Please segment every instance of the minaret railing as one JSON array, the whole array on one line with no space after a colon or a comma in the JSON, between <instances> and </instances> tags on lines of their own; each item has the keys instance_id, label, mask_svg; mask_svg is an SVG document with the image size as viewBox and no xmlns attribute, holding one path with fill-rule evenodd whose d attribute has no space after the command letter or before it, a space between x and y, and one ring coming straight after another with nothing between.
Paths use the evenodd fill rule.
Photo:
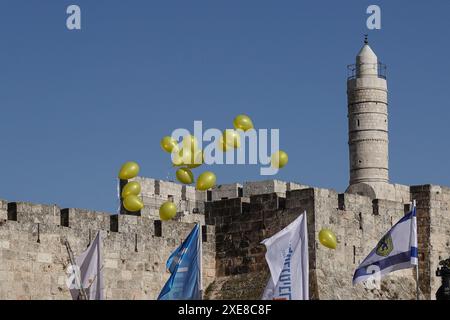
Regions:
<instances>
[{"instance_id":1,"label":"minaret railing","mask_svg":"<svg viewBox=\"0 0 450 320\"><path fill-rule=\"evenodd\" d=\"M351 64L347 66L347 80L357 79L357 67L360 66L376 67L378 72L378 78L386 79L387 68L385 64L379 62L377 63L363 63L358 65L356 64Z\"/></svg>"}]
</instances>

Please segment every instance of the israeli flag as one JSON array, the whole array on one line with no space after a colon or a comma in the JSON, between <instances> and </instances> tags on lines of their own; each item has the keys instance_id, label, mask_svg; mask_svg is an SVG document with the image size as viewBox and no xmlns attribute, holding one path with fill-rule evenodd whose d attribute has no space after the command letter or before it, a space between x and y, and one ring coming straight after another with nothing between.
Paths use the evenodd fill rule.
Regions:
<instances>
[{"instance_id":1,"label":"israeli flag","mask_svg":"<svg viewBox=\"0 0 450 320\"><path fill-rule=\"evenodd\" d=\"M377 245L358 267L355 272L353 278L353 286L357 283L368 279L374 277L380 278L389 273L398 270L410 268L418 264L417 227L415 202L414 201L412 211L407 214L394 225L381 239Z\"/></svg>"},{"instance_id":2,"label":"israeli flag","mask_svg":"<svg viewBox=\"0 0 450 320\"><path fill-rule=\"evenodd\" d=\"M160 293L158 300L201 300L201 241L199 224L196 224L192 231L181 245L171 254L166 263L166 268L170 271L171 275Z\"/></svg>"}]
</instances>

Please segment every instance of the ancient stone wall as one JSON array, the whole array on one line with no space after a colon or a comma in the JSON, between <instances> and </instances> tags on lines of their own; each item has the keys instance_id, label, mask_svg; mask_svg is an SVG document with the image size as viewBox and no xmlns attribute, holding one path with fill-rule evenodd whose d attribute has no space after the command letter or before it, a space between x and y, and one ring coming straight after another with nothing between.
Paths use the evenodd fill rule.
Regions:
<instances>
[{"instance_id":1,"label":"ancient stone wall","mask_svg":"<svg viewBox=\"0 0 450 320\"><path fill-rule=\"evenodd\" d=\"M177 221L161 222L145 216L118 215L112 216L108 214L77 209L61 210L55 206L38 205L27 203L8 203L0 200L0 299L71 299L66 283L67 276L66 272L69 262L65 241L67 239L75 255L80 254L94 238L97 231L101 232L103 247L103 267L106 299L156 299L169 275L165 267L165 262L171 253L188 235L194 224ZM215 239L213 226L206 226L203 245L203 272L205 289L215 276Z\"/></svg>"},{"instance_id":2,"label":"ancient stone wall","mask_svg":"<svg viewBox=\"0 0 450 320\"><path fill-rule=\"evenodd\" d=\"M310 294L312 299L415 299L415 269L398 271L383 278L378 289L364 286L364 284L352 285L353 273L360 263L376 245L380 238L406 213L410 211L410 203L368 198L363 196L350 194L341 194L329 189L310 188L286 192L286 199L276 193L218 201L206 205L206 223L216 224L217 276L209 292L210 298L256 299L261 296L269 275L264 258L265 248L260 244L262 240L271 236L287 225L303 212L307 211L310 264ZM418 198L418 218L420 278L421 297L430 299L430 292L435 292L439 285L439 279L433 276L439 259L450 255L448 244L450 230L448 222L449 188L433 187L431 194L428 187L420 186L426 191L413 192L412 196ZM337 234L338 246L336 250L331 250L322 246L318 241L318 232L323 228L330 228ZM429 213L432 218L427 220Z\"/></svg>"},{"instance_id":3,"label":"ancient stone wall","mask_svg":"<svg viewBox=\"0 0 450 320\"><path fill-rule=\"evenodd\" d=\"M100 229L103 240L105 295L106 299L155 299L169 276L165 269L165 262L169 255L185 238L196 222L206 223L203 247L203 266L205 297L209 299L259 299L269 278L269 273L265 259L265 248L260 242L278 232L305 211L307 215L310 265L310 295L312 299L415 299L415 270L411 269L395 272L384 278L379 288L369 288L361 284L352 286L352 276L357 266L375 246L379 240L410 208L410 199L417 199L420 289L422 298L433 299L441 280L434 275L438 261L450 257L450 188L427 185L410 187L395 185L395 201L375 199L355 194L340 194L331 189L308 188L303 185L278 181L264 181L243 183L243 196L208 202L206 193L171 183L144 178L142 193L147 206L151 206L145 197L165 201L172 195L174 201L190 199L205 209L195 213L180 211L172 222L160 222L157 217L157 203L151 208L145 208L140 215L115 215L79 209L62 209L54 205L40 205L28 203L0 201L0 299L71 299L66 286L66 269L69 263L67 251L64 243L67 238L76 256L83 251ZM337 236L338 246L335 251L324 247L318 241L318 233L323 228L331 228ZM239 183L212 190L212 199L225 198L239 192Z\"/></svg>"}]
</instances>

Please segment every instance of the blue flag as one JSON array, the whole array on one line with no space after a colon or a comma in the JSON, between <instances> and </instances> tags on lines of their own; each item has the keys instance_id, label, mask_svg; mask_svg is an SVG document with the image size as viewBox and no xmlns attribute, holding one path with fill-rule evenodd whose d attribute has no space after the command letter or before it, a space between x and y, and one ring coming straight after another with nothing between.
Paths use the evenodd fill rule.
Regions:
<instances>
[{"instance_id":1,"label":"blue flag","mask_svg":"<svg viewBox=\"0 0 450 320\"><path fill-rule=\"evenodd\" d=\"M414 204L412 211L399 220L382 238L377 245L358 267L354 273L353 284L370 279L375 277L379 279L383 276L394 271L413 267L418 264L416 208Z\"/></svg>"},{"instance_id":2,"label":"blue flag","mask_svg":"<svg viewBox=\"0 0 450 320\"><path fill-rule=\"evenodd\" d=\"M197 223L183 243L171 254L166 263L166 268L170 271L171 275L158 296L158 300L201 300L201 287L200 283L201 279L201 246L199 225Z\"/></svg>"}]
</instances>

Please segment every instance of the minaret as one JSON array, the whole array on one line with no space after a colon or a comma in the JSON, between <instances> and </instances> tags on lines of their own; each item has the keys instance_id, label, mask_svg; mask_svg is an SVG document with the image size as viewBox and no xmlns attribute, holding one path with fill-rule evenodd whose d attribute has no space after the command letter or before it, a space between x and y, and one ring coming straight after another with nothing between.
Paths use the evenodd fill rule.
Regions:
<instances>
[{"instance_id":1,"label":"minaret","mask_svg":"<svg viewBox=\"0 0 450 320\"><path fill-rule=\"evenodd\" d=\"M389 182L388 155L388 137L387 84L385 74L385 66L378 62L378 58L369 45L366 37L363 46L356 57L356 64L348 66L350 73L347 83L349 144L350 172L350 185L346 192L362 194L374 198L386 198L382 195L387 190L386 186Z\"/></svg>"}]
</instances>

